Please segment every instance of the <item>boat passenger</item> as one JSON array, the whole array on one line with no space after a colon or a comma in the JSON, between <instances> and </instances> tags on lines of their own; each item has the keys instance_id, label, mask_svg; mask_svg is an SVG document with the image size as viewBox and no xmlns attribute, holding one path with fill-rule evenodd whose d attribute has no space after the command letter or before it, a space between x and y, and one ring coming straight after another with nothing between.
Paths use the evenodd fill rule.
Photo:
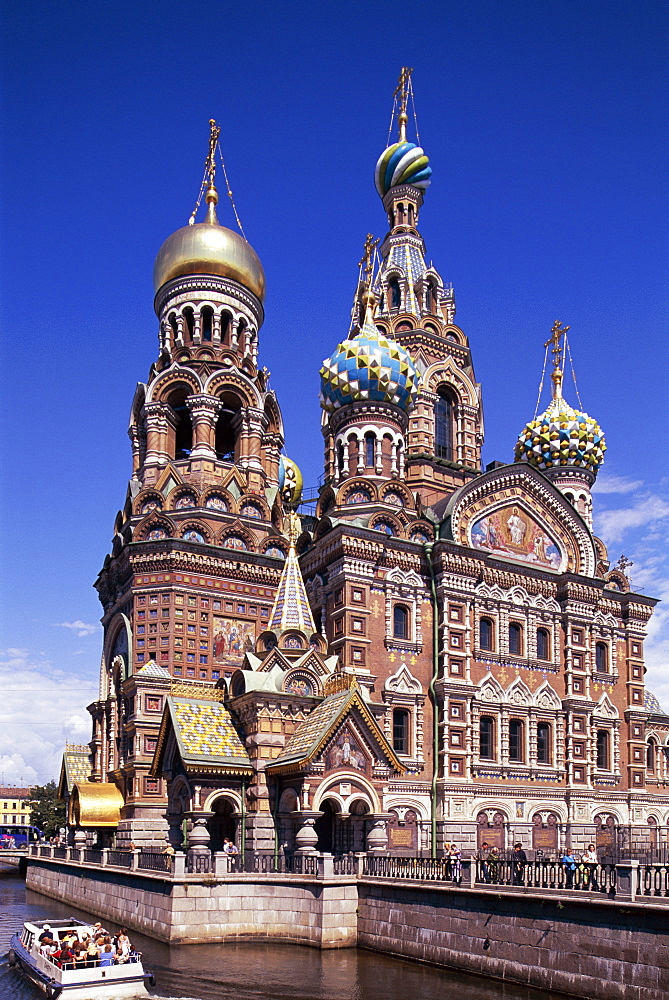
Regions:
<instances>
[{"instance_id":1,"label":"boat passenger","mask_svg":"<svg viewBox=\"0 0 669 1000\"><path fill-rule=\"evenodd\" d=\"M59 950L54 953L53 957L60 968L66 970L74 968L74 957L73 953L66 942L62 942Z\"/></svg>"},{"instance_id":2,"label":"boat passenger","mask_svg":"<svg viewBox=\"0 0 669 1000\"><path fill-rule=\"evenodd\" d=\"M102 967L112 966L114 963L114 955L113 948L110 940L103 945L100 955L99 965Z\"/></svg>"},{"instance_id":3,"label":"boat passenger","mask_svg":"<svg viewBox=\"0 0 669 1000\"><path fill-rule=\"evenodd\" d=\"M50 924L46 923L42 927L42 932L39 936L38 940L40 944L47 938L53 941Z\"/></svg>"},{"instance_id":4,"label":"boat passenger","mask_svg":"<svg viewBox=\"0 0 669 1000\"><path fill-rule=\"evenodd\" d=\"M116 949L116 959L117 963L122 964L128 962L132 948L130 941L128 937L126 928L121 928L114 942Z\"/></svg>"},{"instance_id":5,"label":"boat passenger","mask_svg":"<svg viewBox=\"0 0 669 1000\"><path fill-rule=\"evenodd\" d=\"M93 937L90 937L87 944L86 957L86 966L90 968L96 967L100 956L100 949Z\"/></svg>"}]
</instances>

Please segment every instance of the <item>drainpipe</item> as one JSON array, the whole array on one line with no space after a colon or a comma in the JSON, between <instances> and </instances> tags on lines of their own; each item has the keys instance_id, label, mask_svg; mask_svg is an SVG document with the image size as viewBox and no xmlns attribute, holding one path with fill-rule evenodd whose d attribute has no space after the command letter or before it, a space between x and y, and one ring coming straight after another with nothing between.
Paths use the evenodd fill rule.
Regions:
<instances>
[{"instance_id":1,"label":"drainpipe","mask_svg":"<svg viewBox=\"0 0 669 1000\"><path fill-rule=\"evenodd\" d=\"M247 787L246 783L242 778L241 787L241 809L240 811L241 817L240 854L243 859L245 857L246 835L245 825L246 809L246 804L245 800Z\"/></svg>"},{"instance_id":2,"label":"drainpipe","mask_svg":"<svg viewBox=\"0 0 669 1000\"><path fill-rule=\"evenodd\" d=\"M274 833L274 865L275 871L278 871L279 847L278 813L279 811L279 777L277 774L275 788L275 801L273 811Z\"/></svg>"},{"instance_id":3,"label":"drainpipe","mask_svg":"<svg viewBox=\"0 0 669 1000\"><path fill-rule=\"evenodd\" d=\"M436 860L437 854L437 787L439 752L439 733L438 729L439 715L436 688L439 667L438 606L434 568L432 559L434 543L429 542L424 545L430 576L432 610L433 614L432 633L433 655L433 671L429 687L430 698L433 708L433 772L431 786L431 858Z\"/></svg>"}]
</instances>

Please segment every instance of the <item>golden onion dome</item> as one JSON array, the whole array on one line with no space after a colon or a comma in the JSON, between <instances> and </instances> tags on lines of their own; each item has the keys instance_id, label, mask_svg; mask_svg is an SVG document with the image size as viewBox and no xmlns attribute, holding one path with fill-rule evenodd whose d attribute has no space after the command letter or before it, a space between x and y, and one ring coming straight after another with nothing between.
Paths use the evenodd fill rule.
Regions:
<instances>
[{"instance_id":1,"label":"golden onion dome","mask_svg":"<svg viewBox=\"0 0 669 1000\"><path fill-rule=\"evenodd\" d=\"M252 247L242 236L219 224L215 208L218 198L216 189L211 185L207 191L208 214L206 222L190 224L179 229L167 238L159 250L154 266L153 274L154 292L158 291L165 283L177 277L200 274L222 276L237 281L254 294L262 303L265 295L265 276L261 262Z\"/></svg>"}]
</instances>

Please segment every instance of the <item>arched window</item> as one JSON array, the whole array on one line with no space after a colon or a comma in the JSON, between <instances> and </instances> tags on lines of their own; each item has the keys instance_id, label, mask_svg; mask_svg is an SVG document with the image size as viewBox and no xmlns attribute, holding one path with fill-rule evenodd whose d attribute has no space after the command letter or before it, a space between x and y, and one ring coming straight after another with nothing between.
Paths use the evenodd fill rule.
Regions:
<instances>
[{"instance_id":1,"label":"arched window","mask_svg":"<svg viewBox=\"0 0 669 1000\"><path fill-rule=\"evenodd\" d=\"M482 650L493 650L493 624L491 620L487 618L481 618L479 625L479 645Z\"/></svg>"},{"instance_id":2,"label":"arched window","mask_svg":"<svg viewBox=\"0 0 669 1000\"><path fill-rule=\"evenodd\" d=\"M391 309L399 309L401 304L401 293L399 283L397 278L392 278L389 283L389 292Z\"/></svg>"},{"instance_id":3,"label":"arched window","mask_svg":"<svg viewBox=\"0 0 669 1000\"><path fill-rule=\"evenodd\" d=\"M337 466L339 474L342 474L344 470L344 447L342 442L337 443Z\"/></svg>"},{"instance_id":4,"label":"arched window","mask_svg":"<svg viewBox=\"0 0 669 1000\"><path fill-rule=\"evenodd\" d=\"M442 387L438 391L438 398L434 408L435 426L435 453L436 457L452 461L453 457L453 413L454 409L452 400L446 389Z\"/></svg>"},{"instance_id":5,"label":"arched window","mask_svg":"<svg viewBox=\"0 0 669 1000\"><path fill-rule=\"evenodd\" d=\"M513 762L522 762L524 759L524 729L522 721L513 719L509 723L509 759Z\"/></svg>"},{"instance_id":6,"label":"arched window","mask_svg":"<svg viewBox=\"0 0 669 1000\"><path fill-rule=\"evenodd\" d=\"M191 415L186 403L188 392L182 389L176 389L169 397L168 402L176 416L174 436L174 460L181 460L189 457L192 449L192 435L193 437Z\"/></svg>"},{"instance_id":7,"label":"arched window","mask_svg":"<svg viewBox=\"0 0 669 1000\"><path fill-rule=\"evenodd\" d=\"M656 764L656 743L654 739L650 738L647 743L646 766L650 772L654 772Z\"/></svg>"},{"instance_id":8,"label":"arched window","mask_svg":"<svg viewBox=\"0 0 669 1000\"><path fill-rule=\"evenodd\" d=\"M549 724L545 722L539 722L537 725L537 762L541 764L551 764L551 728Z\"/></svg>"},{"instance_id":9,"label":"arched window","mask_svg":"<svg viewBox=\"0 0 669 1000\"><path fill-rule=\"evenodd\" d=\"M606 644L602 642L596 642L595 656L596 670L599 672L608 672L608 650Z\"/></svg>"},{"instance_id":10,"label":"arched window","mask_svg":"<svg viewBox=\"0 0 669 1000\"><path fill-rule=\"evenodd\" d=\"M209 307L204 307L202 310L202 341L212 341L213 321L213 310Z\"/></svg>"},{"instance_id":11,"label":"arched window","mask_svg":"<svg viewBox=\"0 0 669 1000\"><path fill-rule=\"evenodd\" d=\"M409 754L409 711L406 709L393 709L393 748L396 753L405 755Z\"/></svg>"},{"instance_id":12,"label":"arched window","mask_svg":"<svg viewBox=\"0 0 669 1000\"><path fill-rule=\"evenodd\" d=\"M393 637L400 639L407 639L409 632L409 613L407 608L402 605L395 605L393 611Z\"/></svg>"},{"instance_id":13,"label":"arched window","mask_svg":"<svg viewBox=\"0 0 669 1000\"><path fill-rule=\"evenodd\" d=\"M537 658L543 660L550 660L550 647L549 634L547 630L543 628L538 628L536 635Z\"/></svg>"},{"instance_id":14,"label":"arched window","mask_svg":"<svg viewBox=\"0 0 669 1000\"><path fill-rule=\"evenodd\" d=\"M216 425L215 442L216 456L219 461L234 461L235 453L235 433L233 427L234 411L225 407L220 413Z\"/></svg>"},{"instance_id":15,"label":"arched window","mask_svg":"<svg viewBox=\"0 0 669 1000\"><path fill-rule=\"evenodd\" d=\"M371 433L366 434L364 439L365 451L365 465L368 467L374 467L375 461L375 436Z\"/></svg>"},{"instance_id":16,"label":"arched window","mask_svg":"<svg viewBox=\"0 0 669 1000\"><path fill-rule=\"evenodd\" d=\"M490 717L485 716L480 718L480 740L479 755L481 759L493 760L495 756L494 753L494 720Z\"/></svg>"},{"instance_id":17,"label":"arched window","mask_svg":"<svg viewBox=\"0 0 669 1000\"><path fill-rule=\"evenodd\" d=\"M509 624L508 640L509 638L509 653L513 655L522 655L522 627L517 623L513 622Z\"/></svg>"},{"instance_id":18,"label":"arched window","mask_svg":"<svg viewBox=\"0 0 669 1000\"><path fill-rule=\"evenodd\" d=\"M192 308L188 307L184 309L183 313L186 323L187 339L192 342L194 333L194 314Z\"/></svg>"},{"instance_id":19,"label":"arched window","mask_svg":"<svg viewBox=\"0 0 669 1000\"><path fill-rule=\"evenodd\" d=\"M608 730L597 730L597 767L601 770L610 770L610 736Z\"/></svg>"}]
</instances>

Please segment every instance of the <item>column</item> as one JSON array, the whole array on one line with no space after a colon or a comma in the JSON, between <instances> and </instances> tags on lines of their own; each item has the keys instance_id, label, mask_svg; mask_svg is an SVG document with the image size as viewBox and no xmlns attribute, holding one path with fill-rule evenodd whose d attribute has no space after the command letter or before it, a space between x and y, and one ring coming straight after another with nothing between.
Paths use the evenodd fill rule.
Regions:
<instances>
[{"instance_id":1,"label":"column","mask_svg":"<svg viewBox=\"0 0 669 1000\"><path fill-rule=\"evenodd\" d=\"M185 400L191 415L193 426L193 447L191 453L191 459L196 458L216 459L215 444L215 426L217 417L223 407L223 403L214 397L206 395L192 395Z\"/></svg>"}]
</instances>

